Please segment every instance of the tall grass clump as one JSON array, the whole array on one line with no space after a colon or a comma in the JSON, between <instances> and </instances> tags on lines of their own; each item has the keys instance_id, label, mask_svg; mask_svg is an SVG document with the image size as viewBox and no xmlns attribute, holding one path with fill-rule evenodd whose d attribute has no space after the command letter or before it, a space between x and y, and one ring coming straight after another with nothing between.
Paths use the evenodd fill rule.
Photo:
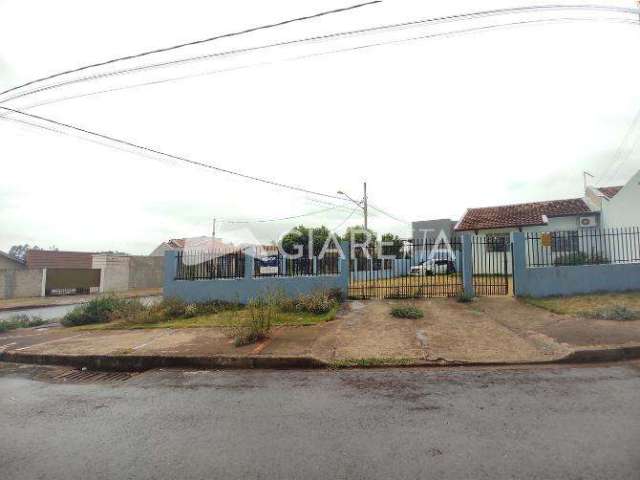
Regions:
<instances>
[{"instance_id":1,"label":"tall grass clump","mask_svg":"<svg viewBox=\"0 0 640 480\"><path fill-rule=\"evenodd\" d=\"M108 322L120 316L127 311L138 310L142 308L140 302L136 300L123 299L113 296L103 296L91 300L87 303L79 306L75 308L64 316L61 322L63 326L74 326L85 325Z\"/></svg>"},{"instance_id":2,"label":"tall grass clump","mask_svg":"<svg viewBox=\"0 0 640 480\"><path fill-rule=\"evenodd\" d=\"M396 318L411 319L419 319L424 317L424 311L412 305L403 305L392 308L391 315Z\"/></svg>"},{"instance_id":3,"label":"tall grass clump","mask_svg":"<svg viewBox=\"0 0 640 480\"><path fill-rule=\"evenodd\" d=\"M30 328L40 326L51 322L36 316L31 317L25 314L17 314L4 321L0 320L0 333L20 328Z\"/></svg>"},{"instance_id":4,"label":"tall grass clump","mask_svg":"<svg viewBox=\"0 0 640 480\"><path fill-rule=\"evenodd\" d=\"M640 311L631 309L625 306L619 305L611 307L606 307L600 308L594 311L589 311L581 312L581 316L591 319L607 320L626 321L640 320Z\"/></svg>"},{"instance_id":5,"label":"tall grass clump","mask_svg":"<svg viewBox=\"0 0 640 480\"><path fill-rule=\"evenodd\" d=\"M278 320L278 307L276 303L263 299L257 299L249 302L246 308L247 316L242 320L238 320L237 324L232 329L232 335L234 338L234 343L236 347L255 343L266 338L270 335L272 324Z\"/></svg>"}]
</instances>

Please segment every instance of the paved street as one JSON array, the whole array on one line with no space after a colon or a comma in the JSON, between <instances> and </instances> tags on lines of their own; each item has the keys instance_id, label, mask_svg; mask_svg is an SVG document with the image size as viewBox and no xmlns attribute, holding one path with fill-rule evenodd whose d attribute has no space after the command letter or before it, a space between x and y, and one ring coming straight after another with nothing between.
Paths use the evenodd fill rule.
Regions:
<instances>
[{"instance_id":1,"label":"paved street","mask_svg":"<svg viewBox=\"0 0 640 480\"><path fill-rule=\"evenodd\" d=\"M438 369L318 371L151 371L117 383L61 383L53 378L65 370L0 363L0 469L3 480L44 478L51 479L87 479L340 478L387 479L391 478L486 479L518 478L609 479L640 478L640 363L590 367L550 367L531 369Z\"/></svg>"}]
</instances>

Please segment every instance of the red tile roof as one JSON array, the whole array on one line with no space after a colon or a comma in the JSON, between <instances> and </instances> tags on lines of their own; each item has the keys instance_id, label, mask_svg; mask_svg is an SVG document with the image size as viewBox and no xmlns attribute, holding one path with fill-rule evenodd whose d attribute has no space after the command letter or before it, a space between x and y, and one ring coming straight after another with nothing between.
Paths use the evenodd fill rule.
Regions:
<instances>
[{"instance_id":1,"label":"red tile roof","mask_svg":"<svg viewBox=\"0 0 640 480\"><path fill-rule=\"evenodd\" d=\"M92 263L93 253L89 252L47 251L49 250L27 250L26 259L26 266L31 269L37 268L78 269L92 269Z\"/></svg>"},{"instance_id":2,"label":"red tile roof","mask_svg":"<svg viewBox=\"0 0 640 480\"><path fill-rule=\"evenodd\" d=\"M624 187L622 186L612 186L608 187L599 187L598 190L604 194L607 198L612 198Z\"/></svg>"},{"instance_id":3,"label":"red tile roof","mask_svg":"<svg viewBox=\"0 0 640 480\"><path fill-rule=\"evenodd\" d=\"M527 226L544 225L543 215L547 217L555 217L591 213L590 209L583 199L570 199L566 200L560 200L481 208L470 208L456 227L456 231L462 231Z\"/></svg>"}]
</instances>

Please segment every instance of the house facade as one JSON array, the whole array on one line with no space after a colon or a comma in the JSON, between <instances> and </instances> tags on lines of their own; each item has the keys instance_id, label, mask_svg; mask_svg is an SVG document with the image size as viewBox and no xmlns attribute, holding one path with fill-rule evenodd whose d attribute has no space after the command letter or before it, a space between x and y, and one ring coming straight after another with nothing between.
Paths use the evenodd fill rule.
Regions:
<instances>
[{"instance_id":1,"label":"house facade","mask_svg":"<svg viewBox=\"0 0 640 480\"><path fill-rule=\"evenodd\" d=\"M640 170L625 185L604 187L587 186L583 197L579 198L468 209L455 227L456 233L471 232L480 235L504 235L514 231L533 232L567 232L598 229L607 229L640 226Z\"/></svg>"},{"instance_id":2,"label":"house facade","mask_svg":"<svg viewBox=\"0 0 640 480\"><path fill-rule=\"evenodd\" d=\"M487 245L485 254L500 254L508 250L510 233L518 231L533 234L537 232L545 234L544 241L536 243L536 250L528 253L532 258L550 258L554 261L562 262L581 253L594 260L606 262L610 259L612 251L622 248L631 261L640 260L640 246L625 243L627 231L635 231L640 225L640 170L625 185L604 187L586 186L584 197L578 198L468 209L455 227L455 233L471 233L484 236L492 241ZM620 245L612 245L614 241L618 243L624 242ZM611 234L614 228L618 231ZM508 256L509 264L512 259Z\"/></svg>"}]
</instances>

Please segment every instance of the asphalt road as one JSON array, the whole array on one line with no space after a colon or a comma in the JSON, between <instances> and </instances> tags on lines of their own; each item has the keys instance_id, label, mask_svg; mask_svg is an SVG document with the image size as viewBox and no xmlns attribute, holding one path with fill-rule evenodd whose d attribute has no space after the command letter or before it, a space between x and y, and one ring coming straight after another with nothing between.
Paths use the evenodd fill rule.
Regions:
<instances>
[{"instance_id":1,"label":"asphalt road","mask_svg":"<svg viewBox=\"0 0 640 480\"><path fill-rule=\"evenodd\" d=\"M24 479L222 479L251 478L298 479L507 479L640 479L640 364L630 363L596 367L553 367L530 369L315 371L152 371L115 384L61 384L37 379L49 370L0 363L0 476L3 480Z\"/></svg>"}]
</instances>

